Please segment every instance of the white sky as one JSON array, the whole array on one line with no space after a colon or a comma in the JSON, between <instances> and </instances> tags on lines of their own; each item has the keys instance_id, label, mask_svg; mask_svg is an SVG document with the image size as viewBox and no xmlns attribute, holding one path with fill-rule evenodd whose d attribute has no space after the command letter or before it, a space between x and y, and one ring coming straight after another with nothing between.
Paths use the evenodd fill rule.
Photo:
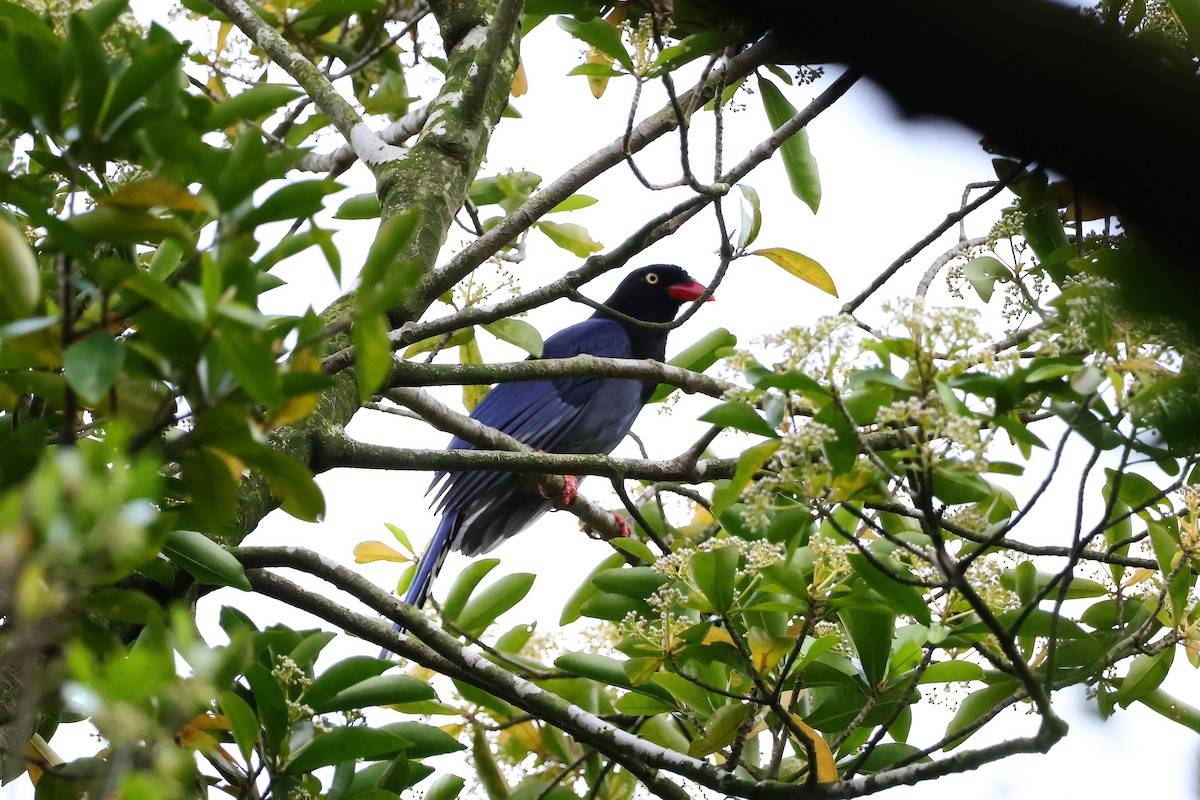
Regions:
<instances>
[{"instance_id":1,"label":"white sky","mask_svg":"<svg viewBox=\"0 0 1200 800\"><path fill-rule=\"evenodd\" d=\"M790 247L820 261L835 279L842 299L830 298L759 257L735 262L715 302L674 335L668 352L675 352L718 325L733 330L744 345L755 337L833 313L891 261L958 207L964 184L992 178L989 156L978 149L976 136L954 126L899 119L877 89L861 83L809 127L812 149L820 165L824 196L817 216L790 193L780 164L767 163L747 180L763 198L764 223L756 247ZM1057 694L1054 701L1073 730L1049 755L1011 758L974 772L885 793L888 798L1005 800L1059 794L1105 797L1140 794L1164 798L1196 797L1198 738L1188 730L1136 705L1103 725L1085 708L1080 690ZM632 89L630 81L613 80L603 100L593 100L582 77L564 77L579 60L579 46L549 20L526 39L523 52L530 93L514 102L525 118L501 121L483 174L528 168L550 180L620 134ZM429 475L340 470L319 477L329 509L321 525L304 524L276 511L247 541L248 545L286 544L309 547L352 566L352 546L365 539L390 539L382 523L398 524L421 547L436 525L423 497ZM583 537L573 516L556 512L494 552L504 561L488 578L507 572L534 571L539 577L529 597L505 618L511 624L537 619L541 633L554 627L563 601L608 549ZM620 167L582 190L601 202L557 219L582 224L607 247L615 246L645 218L674 204L681 194L648 194ZM264 311L294 313L311 304L320 310L339 291L316 255L288 262L277 272L291 284L265 296ZM711 215L703 215L632 263L678 262L703 282L715 270L717 239ZM707 427L694 419L713 403L689 398L667 415L654 408L645 411L635 427L656 459L674 456ZM363 411L349 429L357 437L395 445L441 448L448 437L411 422ZM536 233L531 236L527 261L512 267L527 290L578 266L578 260ZM757 97L744 97L745 110L727 115L726 165L770 132ZM953 231L924 253L878 294L878 300L910 296L928 264L956 241ZM333 223L345 229L337 237L349 281L373 234L374 222ZM639 164L655 178L670 179L677 168L677 139L673 136L638 157ZM589 310L561 302L528 317L545 335L588 314ZM1185 701L1200 706L1195 673L1181 657L1165 688ZM270 601L256 602L249 612L261 626L280 621L299 627L315 624ZM246 608L246 595L223 589L203 601L201 611L212 625L219 602ZM323 664L354 653L376 653L375 647L340 636ZM467 561L456 553L447 560L433 593L441 596ZM382 586L393 585L400 572L396 564L357 567ZM983 235L1003 203L995 202L971 219L967 235ZM340 179L356 185L328 205L371 188L365 171L358 167ZM601 480L587 481L585 494L614 508L619 504ZM1003 734L1032 733L1035 719L1013 712ZM518 359L524 354L484 339L484 358ZM788 94L797 107L828 85L828 79ZM750 440L726 433L717 444L722 453L734 454ZM615 275L584 289L602 300L620 277ZM935 739L954 709L944 708L925 741ZM710 172L698 145L692 160L701 178ZM10 785L8 797L29 797L27 780ZM949 302L940 278L930 293L931 302ZM642 106L647 113L660 108L659 94L648 92ZM433 87L410 84L410 93L432 97ZM736 203L730 203L726 218L737 225ZM616 453L637 455L628 441ZM968 744L982 745L987 729ZM456 389L438 393L453 402ZM867 320L882 318L868 309Z\"/></svg>"}]
</instances>

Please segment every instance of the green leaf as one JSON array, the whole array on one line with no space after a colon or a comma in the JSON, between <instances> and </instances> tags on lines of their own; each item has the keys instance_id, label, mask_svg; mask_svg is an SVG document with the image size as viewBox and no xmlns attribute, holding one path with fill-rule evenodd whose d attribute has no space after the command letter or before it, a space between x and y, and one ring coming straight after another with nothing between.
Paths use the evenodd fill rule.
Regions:
<instances>
[{"instance_id":1,"label":"green leaf","mask_svg":"<svg viewBox=\"0 0 1200 800\"><path fill-rule=\"evenodd\" d=\"M1180 550L1175 520L1170 520L1170 527L1162 522L1147 519L1146 523L1153 550L1163 576L1170 575L1177 565L1179 560L1188 556ZM1167 607L1172 623L1177 624L1183 617L1186 611L1190 590L1196 579L1185 563L1174 576L1167 588Z\"/></svg>"},{"instance_id":2,"label":"green leaf","mask_svg":"<svg viewBox=\"0 0 1200 800\"><path fill-rule=\"evenodd\" d=\"M402 252L412 241L422 215L418 208L393 216L380 226L363 266L360 276L360 284L355 295L355 306L360 313L385 312L396 306L416 284L422 274L420 264L402 256Z\"/></svg>"},{"instance_id":3,"label":"green leaf","mask_svg":"<svg viewBox=\"0 0 1200 800\"><path fill-rule=\"evenodd\" d=\"M105 394L115 385L125 361L125 347L106 331L98 331L68 346L63 355L63 368L68 385L89 404L99 403Z\"/></svg>"},{"instance_id":4,"label":"green leaf","mask_svg":"<svg viewBox=\"0 0 1200 800\"><path fill-rule=\"evenodd\" d=\"M524 598L532 586L536 576L531 573L515 573L501 578L471 598L456 618L447 617L464 630L474 633L486 629L500 615L514 606Z\"/></svg>"},{"instance_id":5,"label":"green leaf","mask_svg":"<svg viewBox=\"0 0 1200 800\"><path fill-rule=\"evenodd\" d=\"M560 16L557 20L558 25L574 37L590 45L621 63L628 71L633 71L634 67L632 59L626 50L619 34L604 18L596 17L585 23L570 17Z\"/></svg>"},{"instance_id":6,"label":"green leaf","mask_svg":"<svg viewBox=\"0 0 1200 800\"><path fill-rule=\"evenodd\" d=\"M598 200L590 196L579 194L572 194L546 213L558 213L577 210L596 204Z\"/></svg>"},{"instance_id":7,"label":"green leaf","mask_svg":"<svg viewBox=\"0 0 1200 800\"><path fill-rule=\"evenodd\" d=\"M209 356L218 355L221 366L228 368L239 385L256 401L270 407L277 408L282 404L283 398L280 387L279 370L270 338L239 324L216 325L212 338L212 345L216 353L210 351Z\"/></svg>"},{"instance_id":8,"label":"green leaf","mask_svg":"<svg viewBox=\"0 0 1200 800\"><path fill-rule=\"evenodd\" d=\"M1000 576L1000 583L1005 588L1018 591L1023 603L1031 602L1036 593L1043 591L1058 575L1036 570L1031 562L1024 562L1016 568L1003 571ZM1070 582L1066 595L1066 599L1080 599L1106 596L1110 591L1102 584L1085 578L1073 577ZM1028 586L1022 583L1022 571L1027 571ZM1061 582L1055 582L1054 597L1061 588Z\"/></svg>"},{"instance_id":9,"label":"green leaf","mask_svg":"<svg viewBox=\"0 0 1200 800\"><path fill-rule=\"evenodd\" d=\"M1136 656L1132 661L1125 677L1121 682L1113 700L1125 709L1133 702L1141 699L1146 695L1157 689L1166 678L1171 666L1176 651L1176 647L1168 647L1154 654L1143 653Z\"/></svg>"},{"instance_id":10,"label":"green leaf","mask_svg":"<svg viewBox=\"0 0 1200 800\"><path fill-rule=\"evenodd\" d=\"M223 714L229 722L230 730L245 762L249 763L258 738L259 726L257 716L247 702L235 693L228 691L223 691L220 696L220 707Z\"/></svg>"},{"instance_id":11,"label":"green leaf","mask_svg":"<svg viewBox=\"0 0 1200 800\"><path fill-rule=\"evenodd\" d=\"M652 74L657 75L664 71L673 70L691 61L711 54L736 41L731 35L723 32L704 31L686 36L676 44L666 47L660 52L653 65Z\"/></svg>"},{"instance_id":12,"label":"green leaf","mask_svg":"<svg viewBox=\"0 0 1200 800\"><path fill-rule=\"evenodd\" d=\"M480 581L494 568L500 563L498 559L491 558L474 561L461 571L451 587L442 606L442 614L445 619L455 619L462 611Z\"/></svg>"},{"instance_id":13,"label":"green leaf","mask_svg":"<svg viewBox=\"0 0 1200 800\"><path fill-rule=\"evenodd\" d=\"M681 706L686 706L696 713L702 720L709 718L718 703L723 702L723 698L717 698L695 683L675 673L660 673L655 677L654 681L646 686L659 685L666 690L674 701Z\"/></svg>"},{"instance_id":14,"label":"green leaf","mask_svg":"<svg viewBox=\"0 0 1200 800\"><path fill-rule=\"evenodd\" d=\"M566 625L579 619L581 606L591 598L597 595L600 591L592 582L596 575L608 570L618 568L624 563L624 559L620 553L614 553L605 558L584 580L570 597L564 605L559 621L560 626Z\"/></svg>"},{"instance_id":15,"label":"green leaf","mask_svg":"<svg viewBox=\"0 0 1200 800\"><path fill-rule=\"evenodd\" d=\"M240 120L259 120L275 109L300 96L301 92L294 87L272 84L258 84L218 104L209 115L206 122L209 129L223 129Z\"/></svg>"},{"instance_id":16,"label":"green leaf","mask_svg":"<svg viewBox=\"0 0 1200 800\"><path fill-rule=\"evenodd\" d=\"M984 671L980 665L965 661L954 660L943 662L938 662L930 664L921 675L920 683L939 683L962 682L981 680L984 676Z\"/></svg>"},{"instance_id":17,"label":"green leaf","mask_svg":"<svg viewBox=\"0 0 1200 800\"><path fill-rule=\"evenodd\" d=\"M453 774L446 774L437 779L426 791L424 795L425 800L456 800L465 785L465 779Z\"/></svg>"},{"instance_id":18,"label":"green leaf","mask_svg":"<svg viewBox=\"0 0 1200 800\"><path fill-rule=\"evenodd\" d=\"M528 323L514 318L505 318L481 325L484 329L498 338L516 346L536 357L541 357L543 350L543 340L538 330Z\"/></svg>"},{"instance_id":19,"label":"green leaf","mask_svg":"<svg viewBox=\"0 0 1200 800\"><path fill-rule=\"evenodd\" d=\"M644 564L653 564L657 561L657 557L645 543L631 538L622 538L609 541L609 545L634 557ZM643 508L643 515L650 509Z\"/></svg>"},{"instance_id":20,"label":"green leaf","mask_svg":"<svg viewBox=\"0 0 1200 800\"><path fill-rule=\"evenodd\" d=\"M733 607L736 593L735 587L737 566L740 559L740 552L737 547L731 545L694 553L689 567L698 588L716 612L725 613Z\"/></svg>"},{"instance_id":21,"label":"green leaf","mask_svg":"<svg viewBox=\"0 0 1200 800\"><path fill-rule=\"evenodd\" d=\"M356 375L358 383L360 400L366 402L378 391L382 388L390 373L393 359L386 314L381 313L360 314L356 316L351 331L355 351Z\"/></svg>"},{"instance_id":22,"label":"green leaf","mask_svg":"<svg viewBox=\"0 0 1200 800\"><path fill-rule=\"evenodd\" d=\"M296 17L296 21L322 16L329 15L340 17L345 17L353 14L374 11L381 7L381 0L318 0Z\"/></svg>"},{"instance_id":23,"label":"green leaf","mask_svg":"<svg viewBox=\"0 0 1200 800\"><path fill-rule=\"evenodd\" d=\"M886 742L875 747L862 765L861 771L868 774L881 771L901 761L907 761L911 763L926 763L931 761L930 756L920 756L921 749L913 745L900 742Z\"/></svg>"},{"instance_id":24,"label":"green leaf","mask_svg":"<svg viewBox=\"0 0 1200 800\"><path fill-rule=\"evenodd\" d=\"M424 681L408 675L379 675L366 679L335 694L313 708L316 713L325 713L358 709L374 706L384 706L435 699L436 695L433 689Z\"/></svg>"},{"instance_id":25,"label":"green leaf","mask_svg":"<svg viewBox=\"0 0 1200 800\"><path fill-rule=\"evenodd\" d=\"M342 186L330 180L307 180L287 184L272 194L261 204L251 210L242 217L238 225L244 230L249 230L259 225L277 221L308 218L323 209L323 199L326 195L342 190Z\"/></svg>"},{"instance_id":26,"label":"green leaf","mask_svg":"<svg viewBox=\"0 0 1200 800\"><path fill-rule=\"evenodd\" d=\"M743 402L735 401L729 401L716 406L700 416L699 420L723 427L737 429L750 433L767 437L778 438L778 434L773 427L762 418L755 409Z\"/></svg>"},{"instance_id":27,"label":"green leaf","mask_svg":"<svg viewBox=\"0 0 1200 800\"><path fill-rule=\"evenodd\" d=\"M736 346L738 340L736 336L724 328L716 328L668 360L668 364L697 372L704 372L721 358L720 351ZM653 403L662 401L678 389L664 384L657 387L648 402Z\"/></svg>"},{"instance_id":28,"label":"green leaf","mask_svg":"<svg viewBox=\"0 0 1200 800\"><path fill-rule=\"evenodd\" d=\"M443 335L433 336L415 343L405 350L403 354L404 358L409 359L417 355L433 351L439 347L443 350L452 349L472 340L475 336L475 327L455 330L448 338Z\"/></svg>"},{"instance_id":29,"label":"green leaf","mask_svg":"<svg viewBox=\"0 0 1200 800\"><path fill-rule=\"evenodd\" d=\"M324 497L310 470L282 452L254 442L251 446L236 447L234 452L251 466L261 471L266 477L273 494L281 500L281 509L303 521L316 522L323 518L325 511Z\"/></svg>"},{"instance_id":30,"label":"green leaf","mask_svg":"<svg viewBox=\"0 0 1200 800\"><path fill-rule=\"evenodd\" d=\"M784 248L769 248L752 251L748 254L761 256L769 259L793 275L835 297L838 296L835 284L826 270L816 261L800 253Z\"/></svg>"},{"instance_id":31,"label":"green leaf","mask_svg":"<svg viewBox=\"0 0 1200 800\"><path fill-rule=\"evenodd\" d=\"M405 739L410 743L406 750L406 755L413 759L420 759L432 756L461 751L466 748L452 736L438 728L415 721L403 721L386 725L381 729L395 734Z\"/></svg>"},{"instance_id":32,"label":"green leaf","mask_svg":"<svg viewBox=\"0 0 1200 800\"><path fill-rule=\"evenodd\" d=\"M896 619L894 614L844 607L839 610L838 615L846 629L868 682L873 686L879 685L886 677Z\"/></svg>"},{"instance_id":33,"label":"green leaf","mask_svg":"<svg viewBox=\"0 0 1200 800\"><path fill-rule=\"evenodd\" d=\"M692 741L687 754L696 758L703 758L732 743L736 736L750 709L746 704L734 703L717 708L706 724L702 735Z\"/></svg>"},{"instance_id":34,"label":"green leaf","mask_svg":"<svg viewBox=\"0 0 1200 800\"><path fill-rule=\"evenodd\" d=\"M322 705L335 695L370 678L378 676L394 665L390 661L364 656L355 656L341 660L328 668L312 681L301 697L302 702L311 707L316 708Z\"/></svg>"},{"instance_id":35,"label":"green leaf","mask_svg":"<svg viewBox=\"0 0 1200 800\"><path fill-rule=\"evenodd\" d=\"M351 220L373 219L381 216L381 209L376 193L365 193L349 198L340 205L334 215L334 219Z\"/></svg>"},{"instance_id":36,"label":"green leaf","mask_svg":"<svg viewBox=\"0 0 1200 800\"><path fill-rule=\"evenodd\" d=\"M584 616L616 622L633 613L639 616L648 615L652 612L647 603L640 599L621 594L601 592L587 599L580 607L580 613Z\"/></svg>"},{"instance_id":37,"label":"green leaf","mask_svg":"<svg viewBox=\"0 0 1200 800\"><path fill-rule=\"evenodd\" d=\"M715 516L719 516L740 499L741 494L750 483L755 475L783 443L777 439L772 439L758 444L746 450L739 456L734 476L727 484L714 489L712 499L712 511Z\"/></svg>"},{"instance_id":38,"label":"green leaf","mask_svg":"<svg viewBox=\"0 0 1200 800\"><path fill-rule=\"evenodd\" d=\"M671 580L649 566L636 566L613 569L607 569L597 573L592 579L592 583L603 591L626 595L637 598L646 598L659 587Z\"/></svg>"},{"instance_id":39,"label":"green leaf","mask_svg":"<svg viewBox=\"0 0 1200 800\"><path fill-rule=\"evenodd\" d=\"M993 490L990 484L968 468L952 461L940 461L934 467L932 486L934 495L944 502L951 505L984 501L992 496Z\"/></svg>"},{"instance_id":40,"label":"green leaf","mask_svg":"<svg viewBox=\"0 0 1200 800\"><path fill-rule=\"evenodd\" d=\"M593 240L583 226L573 223L557 223L545 221L536 222L536 227L544 233L558 246L581 258L585 258L603 248L602 244Z\"/></svg>"},{"instance_id":41,"label":"green leaf","mask_svg":"<svg viewBox=\"0 0 1200 800\"><path fill-rule=\"evenodd\" d=\"M231 586L246 591L253 590L240 562L222 546L200 533L191 531L174 531L169 533L162 551L175 565L191 574L198 582L205 584Z\"/></svg>"},{"instance_id":42,"label":"green leaf","mask_svg":"<svg viewBox=\"0 0 1200 800\"><path fill-rule=\"evenodd\" d=\"M989 302L994 292L995 283L999 280L1011 280L1013 276L1011 270L997 258L990 256L982 256L970 260L963 268L964 274L971 283L976 292L985 303Z\"/></svg>"},{"instance_id":43,"label":"green leaf","mask_svg":"<svg viewBox=\"0 0 1200 800\"><path fill-rule=\"evenodd\" d=\"M741 207L741 225L737 239L737 248L741 250L749 246L757 238L762 222L761 204L757 191L750 186L745 184L739 184L738 187L744 197Z\"/></svg>"},{"instance_id":44,"label":"green leaf","mask_svg":"<svg viewBox=\"0 0 1200 800\"><path fill-rule=\"evenodd\" d=\"M793 193L816 213L821 199L821 186L817 164L811 153L807 131L803 128L784 142L779 151L785 167ZM774 83L760 76L759 87L767 117L773 129L776 130L798 113Z\"/></svg>"},{"instance_id":45,"label":"green leaf","mask_svg":"<svg viewBox=\"0 0 1200 800\"><path fill-rule=\"evenodd\" d=\"M946 737L952 736L978 720L1006 698L1015 693L1021 686L1014 680L1007 680L973 692L963 700L945 732ZM943 751L948 751L963 743L970 736L964 736L947 744Z\"/></svg>"},{"instance_id":46,"label":"green leaf","mask_svg":"<svg viewBox=\"0 0 1200 800\"><path fill-rule=\"evenodd\" d=\"M668 703L672 703L672 696L669 691L654 683L635 685L626 672L625 662L606 656L589 653L571 652L563 655L555 660L554 665L557 669L597 681L603 685L620 687L655 697L660 700Z\"/></svg>"},{"instance_id":47,"label":"green leaf","mask_svg":"<svg viewBox=\"0 0 1200 800\"><path fill-rule=\"evenodd\" d=\"M355 726L339 728L316 736L298 750L284 763L284 773L297 774L349 761L372 760L394 756L411 744L405 739L386 730Z\"/></svg>"}]
</instances>

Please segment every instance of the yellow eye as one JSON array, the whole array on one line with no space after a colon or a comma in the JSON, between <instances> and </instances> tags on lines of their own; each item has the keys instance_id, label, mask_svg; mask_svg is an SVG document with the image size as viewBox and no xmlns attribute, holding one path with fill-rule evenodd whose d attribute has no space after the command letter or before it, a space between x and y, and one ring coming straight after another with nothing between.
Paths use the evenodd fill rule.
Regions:
<instances>
[{"instance_id":1,"label":"yellow eye","mask_svg":"<svg viewBox=\"0 0 1200 800\"><path fill-rule=\"evenodd\" d=\"M652 272L645 275L645 280L648 284L653 285L657 284L659 280L659 277L657 273Z\"/></svg>"}]
</instances>

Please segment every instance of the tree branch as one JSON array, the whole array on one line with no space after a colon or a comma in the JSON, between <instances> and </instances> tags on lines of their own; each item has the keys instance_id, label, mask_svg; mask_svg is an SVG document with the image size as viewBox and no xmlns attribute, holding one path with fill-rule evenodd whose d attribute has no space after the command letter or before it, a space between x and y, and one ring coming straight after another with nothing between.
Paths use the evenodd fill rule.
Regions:
<instances>
[{"instance_id":1,"label":"tree branch","mask_svg":"<svg viewBox=\"0 0 1200 800\"><path fill-rule=\"evenodd\" d=\"M348 142L352 140L352 132L358 126L365 127L359 114L337 91L320 69L306 58L260 17L242 0L212 0L212 5L231 19L236 26L261 48L273 62L290 75L312 99L314 103L329 119Z\"/></svg>"},{"instance_id":2,"label":"tree branch","mask_svg":"<svg viewBox=\"0 0 1200 800\"><path fill-rule=\"evenodd\" d=\"M691 393L699 393L719 399L728 391L738 388L734 384L679 367L649 360L606 358L584 354L564 359L534 359L518 362L490 364L420 364L399 360L395 361L389 386L475 385L553 379L578 376L611 379L634 379L670 385Z\"/></svg>"},{"instance_id":3,"label":"tree branch","mask_svg":"<svg viewBox=\"0 0 1200 800\"><path fill-rule=\"evenodd\" d=\"M503 219L493 228L461 251L443 267L428 274L414 292L414 303L423 307L450 288L510 241L529 228L547 212L595 178L624 160L624 137L615 140L582 161L532 196L527 202ZM770 58L774 51L773 41L768 37L731 59L723 77L713 76L683 95L683 102L688 103L697 95L704 102L711 98L719 86L747 75ZM668 104L637 126L630 135L629 146L632 152L639 151L675 128L679 123L672 107Z\"/></svg>"}]
</instances>

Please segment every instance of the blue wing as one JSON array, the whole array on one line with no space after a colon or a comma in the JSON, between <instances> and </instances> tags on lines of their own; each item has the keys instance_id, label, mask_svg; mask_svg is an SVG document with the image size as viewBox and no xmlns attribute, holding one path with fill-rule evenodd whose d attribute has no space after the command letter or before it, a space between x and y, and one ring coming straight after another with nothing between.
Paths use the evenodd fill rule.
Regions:
<instances>
[{"instance_id":1,"label":"blue wing","mask_svg":"<svg viewBox=\"0 0 1200 800\"><path fill-rule=\"evenodd\" d=\"M646 385L640 381L576 377L561 379L500 384L487 394L471 417L505 432L533 448L553 452L608 453L626 436L646 398ZM471 555L485 552L525 527L552 506L527 479L512 473L493 472L439 473L430 488L445 480L435 497L436 508L445 515L456 514L455 529L444 545ZM546 340L543 357L562 358L586 353L606 357L632 357L632 347L624 327L616 321L592 318L563 330ZM456 437L449 446L453 449L471 448L470 444Z\"/></svg>"}]
</instances>

